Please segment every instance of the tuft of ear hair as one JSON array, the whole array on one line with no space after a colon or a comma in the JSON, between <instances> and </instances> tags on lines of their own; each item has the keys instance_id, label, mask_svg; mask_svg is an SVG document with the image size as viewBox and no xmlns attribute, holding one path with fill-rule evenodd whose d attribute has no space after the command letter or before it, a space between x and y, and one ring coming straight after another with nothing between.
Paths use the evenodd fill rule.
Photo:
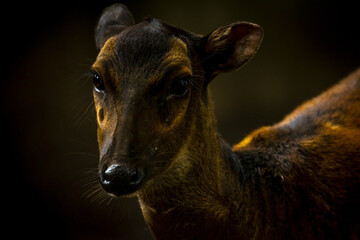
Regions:
<instances>
[{"instance_id":1,"label":"tuft of ear hair","mask_svg":"<svg viewBox=\"0 0 360 240\"><path fill-rule=\"evenodd\" d=\"M260 26L252 23L244 22L237 22L226 26L218 28L210 34L206 36L205 53L205 64L207 72L212 74L214 76L221 72L226 72L236 70L250 60L252 56L256 53L261 43L263 36L263 31Z\"/></svg>"},{"instance_id":2,"label":"tuft of ear hair","mask_svg":"<svg viewBox=\"0 0 360 240\"><path fill-rule=\"evenodd\" d=\"M95 31L95 37L96 47L100 50L108 39L112 36L119 33L127 27L135 24L134 19L131 13L125 5L121 4L114 4L104 10L101 15L98 21Z\"/></svg>"}]
</instances>

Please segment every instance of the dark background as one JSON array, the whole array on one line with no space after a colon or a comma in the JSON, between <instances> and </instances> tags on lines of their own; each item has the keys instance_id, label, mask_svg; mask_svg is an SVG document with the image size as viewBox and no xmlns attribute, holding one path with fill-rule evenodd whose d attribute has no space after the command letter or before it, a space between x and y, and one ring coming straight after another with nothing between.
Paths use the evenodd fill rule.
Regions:
<instances>
[{"instance_id":1,"label":"dark background","mask_svg":"<svg viewBox=\"0 0 360 240\"><path fill-rule=\"evenodd\" d=\"M92 101L92 84L86 74L97 53L94 43L93 34L96 21L101 11L114 1L77 1L22 2L14 1L2 6L1 22L2 40L2 68L5 72L1 80L2 168L3 230L15 239L23 235L40 239L152 239L145 225L136 199L111 199L97 192L96 176L97 158L96 124ZM256 56L240 71L221 75L211 84L219 130L230 143L234 144L255 128L277 122L299 104L305 100L315 96L360 66L359 11L355 1L340 1L333 3L326 1L262 1L218 0L146 1L123 1L132 12L137 22L150 15L193 32L206 34L219 26L240 20L255 22L263 27L265 34L262 46Z\"/></svg>"}]
</instances>

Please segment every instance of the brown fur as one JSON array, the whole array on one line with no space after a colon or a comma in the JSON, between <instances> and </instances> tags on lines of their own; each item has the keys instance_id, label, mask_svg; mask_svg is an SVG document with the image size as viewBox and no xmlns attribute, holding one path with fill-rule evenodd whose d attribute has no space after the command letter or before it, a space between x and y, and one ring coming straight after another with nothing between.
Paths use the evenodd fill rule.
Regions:
<instances>
[{"instance_id":1,"label":"brown fur","mask_svg":"<svg viewBox=\"0 0 360 240\"><path fill-rule=\"evenodd\" d=\"M359 236L360 218L360 69L326 92L302 105L278 124L261 128L255 131L231 149L217 132L213 107L207 85L218 73L237 69L251 58L259 47L262 37L262 30L258 25L247 23L235 23L218 29L206 36L195 35L153 19L134 25L131 15L123 5L116 5L105 10L96 31L96 38L100 53L93 67L97 80L101 78L104 86L103 91L93 91L98 119L98 138L100 153L99 173L101 182L106 190L117 196L137 194L144 217L156 239L355 239ZM104 177L114 166L119 168L105 182Z\"/></svg>"},{"instance_id":2,"label":"brown fur","mask_svg":"<svg viewBox=\"0 0 360 240\"><path fill-rule=\"evenodd\" d=\"M171 239L171 237L187 239L357 239L359 232L359 222L360 156L360 70L359 70L323 94L301 106L277 125L258 129L233 148L235 154L242 165L246 177L244 185L240 180L242 176L221 162L225 162L221 148L216 148L222 143L214 135L212 142L206 134L203 138L194 134L193 138L188 140L192 150L190 154L192 162L191 166L182 166L184 160L178 161L171 170L147 185L140 191L139 198L146 221L153 230L158 239ZM212 146L212 153L206 156L208 146L201 143L206 142ZM206 131L197 125L197 131Z\"/></svg>"}]
</instances>

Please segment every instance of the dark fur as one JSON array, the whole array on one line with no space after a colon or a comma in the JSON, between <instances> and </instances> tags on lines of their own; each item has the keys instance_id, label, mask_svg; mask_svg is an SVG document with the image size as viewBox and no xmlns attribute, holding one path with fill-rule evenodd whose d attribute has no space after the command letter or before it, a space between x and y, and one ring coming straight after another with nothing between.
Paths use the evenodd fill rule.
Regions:
<instances>
[{"instance_id":1,"label":"dark fur","mask_svg":"<svg viewBox=\"0 0 360 240\"><path fill-rule=\"evenodd\" d=\"M144 175L136 189L124 187L120 192L111 192L116 195L137 193L146 222L157 239L357 239L359 235L360 218L360 69L356 72L323 94L301 106L281 122L255 131L232 149L218 134L212 105L207 85L218 73L233 70L247 62L256 51L261 41L262 31L257 25L246 23L236 23L218 29L206 36L196 35L153 19L148 19L136 25L129 24L130 12L121 5L104 12L107 21L100 21L96 35L98 45L102 50L93 70L104 80L105 93L94 93L99 125L98 134L100 153L100 175L112 164L120 164L126 169L136 169ZM192 80L189 91L182 98L169 95L170 85L178 79L177 70L191 68ZM175 68L171 66L173 56L176 61L183 58L184 62ZM182 56L181 48L185 46L187 54ZM127 26L114 29L114 21L116 26ZM125 17L118 16L125 11ZM111 36L113 42L106 42Z\"/></svg>"}]
</instances>

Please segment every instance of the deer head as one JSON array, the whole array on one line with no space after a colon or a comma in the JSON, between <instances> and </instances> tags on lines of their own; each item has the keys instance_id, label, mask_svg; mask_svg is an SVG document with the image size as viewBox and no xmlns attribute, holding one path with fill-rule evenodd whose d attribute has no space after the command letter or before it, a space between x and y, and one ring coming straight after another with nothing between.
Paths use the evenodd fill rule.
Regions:
<instances>
[{"instance_id":1,"label":"deer head","mask_svg":"<svg viewBox=\"0 0 360 240\"><path fill-rule=\"evenodd\" d=\"M106 191L117 196L129 195L135 192L148 181L172 167L173 162L184 148L188 147L189 138L204 141L200 137L203 131L214 122L212 109L209 103L207 86L216 75L223 72L236 70L244 64L255 54L262 40L262 30L258 25L245 22L238 22L219 28L204 36L188 32L155 19L147 19L135 25L132 15L124 5L116 4L104 10L97 25L95 35L96 45L100 52L92 67L94 90L94 96L98 127L98 140L100 156L99 170L100 182Z\"/></svg>"}]
</instances>

